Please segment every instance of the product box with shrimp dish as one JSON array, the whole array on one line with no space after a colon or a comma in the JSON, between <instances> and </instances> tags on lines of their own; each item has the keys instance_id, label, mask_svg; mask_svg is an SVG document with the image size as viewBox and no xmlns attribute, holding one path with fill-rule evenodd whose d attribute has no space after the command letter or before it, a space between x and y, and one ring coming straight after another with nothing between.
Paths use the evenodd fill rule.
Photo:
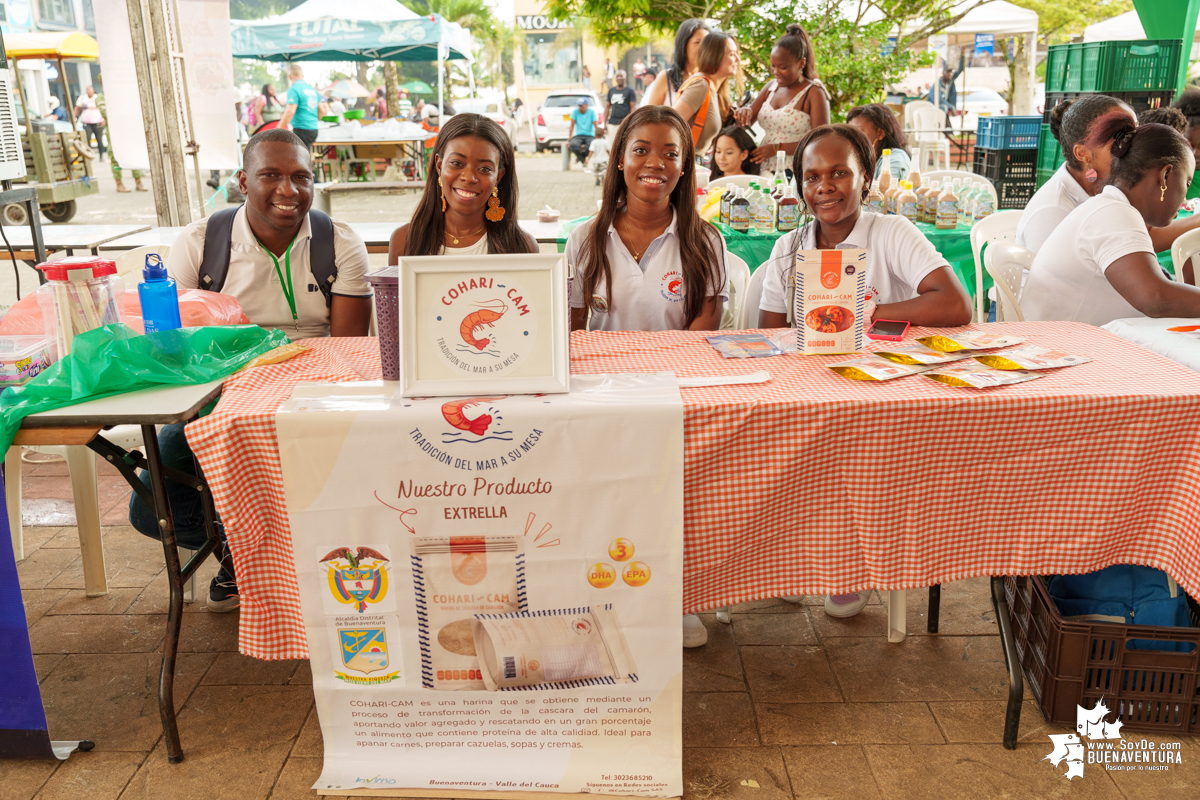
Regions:
<instances>
[{"instance_id":1,"label":"product box with shrimp dish","mask_svg":"<svg viewBox=\"0 0 1200 800\"><path fill-rule=\"evenodd\" d=\"M836 354L857 352L863 348L866 292L866 251L854 249L839 250L804 250L797 252L794 265L794 288L792 309L799 351L804 354Z\"/></svg>"}]
</instances>

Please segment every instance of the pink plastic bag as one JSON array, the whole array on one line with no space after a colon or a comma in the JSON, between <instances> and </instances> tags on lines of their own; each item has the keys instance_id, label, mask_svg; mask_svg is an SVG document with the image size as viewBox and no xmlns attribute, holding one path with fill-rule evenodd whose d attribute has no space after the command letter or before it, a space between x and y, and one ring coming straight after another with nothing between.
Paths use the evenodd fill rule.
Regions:
<instances>
[{"instance_id":1,"label":"pink plastic bag","mask_svg":"<svg viewBox=\"0 0 1200 800\"><path fill-rule=\"evenodd\" d=\"M196 289L180 289L178 292L182 327L240 325L251 324L234 296ZM0 323L0 335L44 335L41 310L35 294L31 292L10 308ZM139 299L136 291L126 291L119 300L123 323L143 334L144 328Z\"/></svg>"}]
</instances>

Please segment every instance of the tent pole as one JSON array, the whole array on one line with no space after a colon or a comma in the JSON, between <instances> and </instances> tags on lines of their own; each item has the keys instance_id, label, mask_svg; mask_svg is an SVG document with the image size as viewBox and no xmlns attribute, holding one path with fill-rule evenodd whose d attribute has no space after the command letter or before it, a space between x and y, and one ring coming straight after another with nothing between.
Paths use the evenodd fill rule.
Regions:
<instances>
[{"instance_id":1,"label":"tent pole","mask_svg":"<svg viewBox=\"0 0 1200 800\"><path fill-rule=\"evenodd\" d=\"M442 123L442 117L444 114L444 91L443 87L444 73L444 63L442 53L442 44L439 39L438 46L438 97L439 127Z\"/></svg>"},{"instance_id":2,"label":"tent pole","mask_svg":"<svg viewBox=\"0 0 1200 800\"><path fill-rule=\"evenodd\" d=\"M127 0L127 7L136 75L147 147L152 192L154 196L158 225L162 227L179 226L167 186L166 166L163 157L164 153L155 101L153 81L147 42L145 22L141 0Z\"/></svg>"},{"instance_id":3,"label":"tent pole","mask_svg":"<svg viewBox=\"0 0 1200 800\"><path fill-rule=\"evenodd\" d=\"M28 99L24 92L23 85L20 73L20 65L18 59L13 59L12 63L13 72L18 95L21 99L25 119L26 135L31 137L33 133L29 109Z\"/></svg>"},{"instance_id":4,"label":"tent pole","mask_svg":"<svg viewBox=\"0 0 1200 800\"><path fill-rule=\"evenodd\" d=\"M62 57L60 55L57 59L59 74L63 82L63 86L67 115L73 131L76 129L76 121L74 111L74 106L69 86L69 80Z\"/></svg>"}]
</instances>

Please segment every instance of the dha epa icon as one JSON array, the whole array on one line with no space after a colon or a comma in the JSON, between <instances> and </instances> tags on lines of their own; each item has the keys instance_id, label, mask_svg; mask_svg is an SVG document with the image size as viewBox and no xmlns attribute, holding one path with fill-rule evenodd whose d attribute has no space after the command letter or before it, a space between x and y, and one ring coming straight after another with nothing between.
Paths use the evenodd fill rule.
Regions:
<instances>
[{"instance_id":1,"label":"dha epa icon","mask_svg":"<svg viewBox=\"0 0 1200 800\"><path fill-rule=\"evenodd\" d=\"M1112 722L1105 721L1110 712L1104 702L1100 701L1092 710L1077 706L1077 733L1049 734L1055 749L1042 760L1049 761L1057 769L1066 763L1066 771L1062 775L1069 780L1083 776L1085 764L1098 764L1109 771L1166 771L1170 764L1181 764L1180 745L1177 741L1157 743L1144 739L1136 741L1123 739L1120 732L1123 723L1118 718Z\"/></svg>"}]
</instances>

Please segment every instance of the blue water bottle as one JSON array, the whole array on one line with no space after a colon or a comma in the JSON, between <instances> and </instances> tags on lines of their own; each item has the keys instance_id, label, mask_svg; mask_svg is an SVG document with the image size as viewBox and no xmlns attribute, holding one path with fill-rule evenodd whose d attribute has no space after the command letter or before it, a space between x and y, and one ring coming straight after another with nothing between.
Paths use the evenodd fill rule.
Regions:
<instances>
[{"instance_id":1,"label":"blue water bottle","mask_svg":"<svg viewBox=\"0 0 1200 800\"><path fill-rule=\"evenodd\" d=\"M147 254L143 274L143 282L138 285L138 292L146 334L180 328L181 320L175 281L170 278L160 256L155 253Z\"/></svg>"}]
</instances>

